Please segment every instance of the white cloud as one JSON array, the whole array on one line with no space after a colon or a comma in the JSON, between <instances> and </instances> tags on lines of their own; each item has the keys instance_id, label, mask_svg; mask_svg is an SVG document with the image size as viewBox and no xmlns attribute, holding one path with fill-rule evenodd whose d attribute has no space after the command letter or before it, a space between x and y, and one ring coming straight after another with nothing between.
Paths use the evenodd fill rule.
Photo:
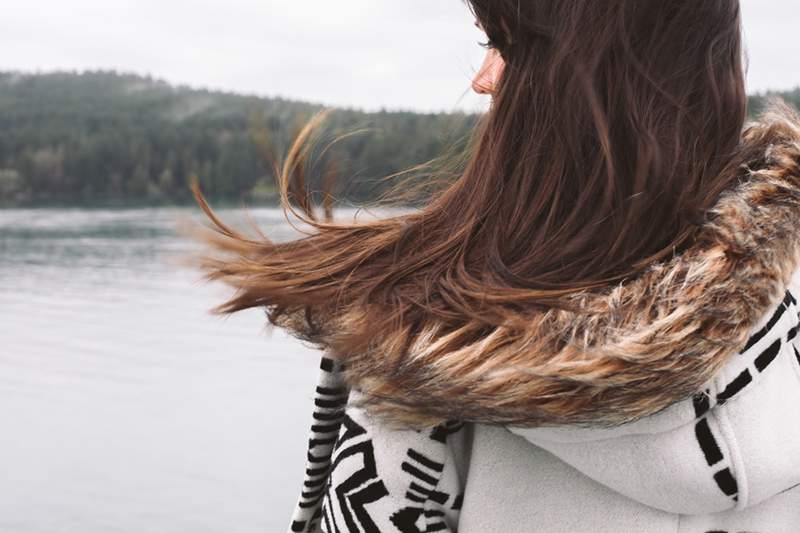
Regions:
<instances>
[{"instance_id":1,"label":"white cloud","mask_svg":"<svg viewBox=\"0 0 800 533\"><path fill-rule=\"evenodd\" d=\"M473 110L486 102L468 92L470 77L480 61L482 50L474 43L483 37L473 26L471 15L462 0L305 0L298 2L283 0L27 0L7 7L0 21L0 69L33 70L111 68L155 75L173 82L266 95L276 95L345 106L450 110L459 105ZM750 58L750 89L755 90L800 86L800 40L793 38L795 28L800 26L800 11L795 0L743 0L747 42Z\"/></svg>"}]
</instances>

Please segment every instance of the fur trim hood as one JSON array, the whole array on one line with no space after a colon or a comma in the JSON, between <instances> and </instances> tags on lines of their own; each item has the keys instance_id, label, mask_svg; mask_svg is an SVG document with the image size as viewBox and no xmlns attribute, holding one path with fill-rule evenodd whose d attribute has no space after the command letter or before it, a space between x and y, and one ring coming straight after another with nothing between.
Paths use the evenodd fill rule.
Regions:
<instances>
[{"instance_id":1,"label":"fur trim hood","mask_svg":"<svg viewBox=\"0 0 800 533\"><path fill-rule=\"evenodd\" d=\"M411 346L407 357L399 365L389 357L404 341L400 334L376 337L374 348L367 353L343 353L337 349L337 333L351 330L354 323L369 319L369 312L345 313L325 324L325 350L344 365L346 383L360 391L359 403L391 425L422 428L450 419L525 427L569 424L610 427L653 414L703 389L730 357L743 349L749 332L768 310L779 303L800 261L800 118L786 106L777 106L747 127L742 142L767 147L742 168L742 177L725 191L705 216L696 241L683 252L617 284L573 294L568 299L574 310L550 309L524 315L524 328L515 323L495 328L476 342L450 349L459 333L431 323ZM282 325L303 339L300 317L289 318Z\"/></svg>"}]
</instances>

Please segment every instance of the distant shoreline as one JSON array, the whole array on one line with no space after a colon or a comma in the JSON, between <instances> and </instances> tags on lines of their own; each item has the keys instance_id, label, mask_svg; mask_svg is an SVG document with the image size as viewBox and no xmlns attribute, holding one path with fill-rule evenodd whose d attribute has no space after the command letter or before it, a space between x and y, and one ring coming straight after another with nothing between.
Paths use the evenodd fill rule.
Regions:
<instances>
[{"instance_id":1,"label":"distant shoreline","mask_svg":"<svg viewBox=\"0 0 800 533\"><path fill-rule=\"evenodd\" d=\"M187 206L195 204L188 183L196 176L206 197L216 205L235 207L243 205L274 207L279 203L271 161L280 162L300 127L322 107L311 103L173 86L153 78L109 71L38 73L0 72L0 208L95 207L106 208ZM480 116L462 113L425 113L394 111L364 112L351 109L334 109L319 132L319 139L310 154L306 178L310 191L321 191L329 168L337 177L332 195L338 200L357 205L367 205L410 176L383 179L422 165L410 184L436 174L438 163L426 167L427 163L463 153ZM750 118L759 111L767 94L777 94L800 109L800 87L792 91L769 91L750 96ZM445 166L447 176L456 176L459 170Z\"/></svg>"}]
</instances>

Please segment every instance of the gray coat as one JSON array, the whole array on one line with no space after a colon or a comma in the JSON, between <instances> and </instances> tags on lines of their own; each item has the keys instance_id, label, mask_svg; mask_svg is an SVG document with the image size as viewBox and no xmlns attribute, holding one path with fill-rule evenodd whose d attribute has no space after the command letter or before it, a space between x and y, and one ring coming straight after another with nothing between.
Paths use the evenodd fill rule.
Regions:
<instances>
[{"instance_id":1,"label":"gray coat","mask_svg":"<svg viewBox=\"0 0 800 533\"><path fill-rule=\"evenodd\" d=\"M614 428L544 427L530 429L455 422L445 423L429 431L399 430L387 427L363 409L351 405L336 362L323 357L304 486L289 530L297 532L374 532L397 533L444 531L466 533L498 533L511 531L620 533L691 533L728 532L797 533L800 529L800 337L798 333L800 280L799 270L780 303L753 328L747 347L720 370L704 392L649 417ZM360 393L353 389L350 401Z\"/></svg>"},{"instance_id":2,"label":"gray coat","mask_svg":"<svg viewBox=\"0 0 800 533\"><path fill-rule=\"evenodd\" d=\"M289 530L296 532L416 533L421 532L499 533L507 531L620 533L800 533L800 350L799 319L800 277L800 117L765 122L747 130L746 142L771 139L763 155L745 166L746 174L719 197L691 248L649 268L627 283L576 293L573 309L530 313L474 342L468 326L440 335L436 323L419 336L404 359L392 351L405 344L404 329L379 335L368 353L350 353L340 348L323 358L303 488ZM354 310L332 327L323 345L335 347L336 332L359 323L365 310ZM409 420L436 421L417 432L387 422ZM450 417L486 423L440 422ZM590 419L595 424L563 423ZM464 345L452 340L463 333Z\"/></svg>"}]
</instances>

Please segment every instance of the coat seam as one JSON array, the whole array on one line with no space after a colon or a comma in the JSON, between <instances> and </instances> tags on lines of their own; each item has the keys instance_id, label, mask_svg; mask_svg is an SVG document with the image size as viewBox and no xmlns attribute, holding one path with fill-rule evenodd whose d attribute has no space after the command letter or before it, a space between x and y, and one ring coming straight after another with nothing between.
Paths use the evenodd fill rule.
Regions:
<instances>
[{"instance_id":1,"label":"coat seam","mask_svg":"<svg viewBox=\"0 0 800 533\"><path fill-rule=\"evenodd\" d=\"M729 462L736 484L737 492L735 510L740 511L748 505L749 494L747 476L741 452L732 423L730 421L725 404L709 411L708 416L713 416L720 431L721 437L724 442L729 454Z\"/></svg>"},{"instance_id":2,"label":"coat seam","mask_svg":"<svg viewBox=\"0 0 800 533\"><path fill-rule=\"evenodd\" d=\"M438 490L445 472L449 463L447 444L449 440L449 435L446 435L443 446L444 456L442 462L442 470L436 478L436 483L432 486L432 490L428 495L423 503L423 514L425 521L425 527L427 531L430 524L430 517L425 514L424 511L429 510L429 505L432 500L431 496L433 492ZM441 519L446 522L446 514Z\"/></svg>"}]
</instances>

